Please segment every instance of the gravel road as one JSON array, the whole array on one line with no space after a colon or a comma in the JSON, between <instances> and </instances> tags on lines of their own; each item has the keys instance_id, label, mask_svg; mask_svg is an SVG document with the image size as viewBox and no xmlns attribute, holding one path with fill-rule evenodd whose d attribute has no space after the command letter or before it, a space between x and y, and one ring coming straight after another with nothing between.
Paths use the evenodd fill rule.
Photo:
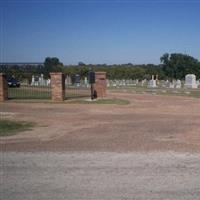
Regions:
<instances>
[{"instance_id":1,"label":"gravel road","mask_svg":"<svg viewBox=\"0 0 200 200\"><path fill-rule=\"evenodd\" d=\"M0 175L1 184L0 191L0 198L3 200L56 200L84 200L126 200L130 199L143 200L200 200L200 154L179 153L171 152L158 152L142 153L132 152L128 153L88 152L70 152L63 153L55 152L38 152L32 153L7 152L1 153L0 168L1 166Z\"/></svg>"}]
</instances>

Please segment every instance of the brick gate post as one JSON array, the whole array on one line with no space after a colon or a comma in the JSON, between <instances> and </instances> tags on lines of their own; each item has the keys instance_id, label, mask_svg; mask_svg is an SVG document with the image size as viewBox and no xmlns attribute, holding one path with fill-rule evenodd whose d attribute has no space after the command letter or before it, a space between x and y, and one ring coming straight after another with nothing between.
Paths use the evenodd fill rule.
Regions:
<instances>
[{"instance_id":1,"label":"brick gate post","mask_svg":"<svg viewBox=\"0 0 200 200\"><path fill-rule=\"evenodd\" d=\"M64 101L65 97L65 77L63 73L59 72L52 72L54 73L50 73L51 81L51 90L52 100L58 102Z\"/></svg>"},{"instance_id":2,"label":"brick gate post","mask_svg":"<svg viewBox=\"0 0 200 200\"><path fill-rule=\"evenodd\" d=\"M106 81L106 72L95 72L95 80L94 89L97 94L97 98L101 97L100 98L106 97L106 86L107 88Z\"/></svg>"},{"instance_id":3,"label":"brick gate post","mask_svg":"<svg viewBox=\"0 0 200 200\"><path fill-rule=\"evenodd\" d=\"M8 99L8 88L6 79L5 74L1 73L0 74L0 102L2 102Z\"/></svg>"}]
</instances>

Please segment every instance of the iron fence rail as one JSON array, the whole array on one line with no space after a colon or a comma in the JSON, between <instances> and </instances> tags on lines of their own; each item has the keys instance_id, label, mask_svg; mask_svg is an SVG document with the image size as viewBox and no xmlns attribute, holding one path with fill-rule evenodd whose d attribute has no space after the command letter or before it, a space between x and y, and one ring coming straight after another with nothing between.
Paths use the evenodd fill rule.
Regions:
<instances>
[{"instance_id":1,"label":"iron fence rail","mask_svg":"<svg viewBox=\"0 0 200 200\"><path fill-rule=\"evenodd\" d=\"M9 87L8 90L8 98L11 99L51 99L51 87L49 86L35 86L23 85L18 88L16 87Z\"/></svg>"},{"instance_id":2,"label":"iron fence rail","mask_svg":"<svg viewBox=\"0 0 200 200\"><path fill-rule=\"evenodd\" d=\"M75 98L79 98L90 97L90 88L81 86L71 86L67 85L66 87L65 85L65 98L68 99Z\"/></svg>"}]
</instances>

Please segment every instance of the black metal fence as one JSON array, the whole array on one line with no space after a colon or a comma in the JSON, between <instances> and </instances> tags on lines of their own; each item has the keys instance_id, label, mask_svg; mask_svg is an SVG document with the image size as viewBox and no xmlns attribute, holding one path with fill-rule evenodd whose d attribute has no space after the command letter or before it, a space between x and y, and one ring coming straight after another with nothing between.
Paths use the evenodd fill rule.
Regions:
<instances>
[{"instance_id":1,"label":"black metal fence","mask_svg":"<svg viewBox=\"0 0 200 200\"><path fill-rule=\"evenodd\" d=\"M8 87L8 98L11 99L51 99L51 92L50 79L45 79L42 74L40 75L30 75L29 73L29 78L23 78L7 77ZM21 77L25 77L23 73Z\"/></svg>"},{"instance_id":2,"label":"black metal fence","mask_svg":"<svg viewBox=\"0 0 200 200\"><path fill-rule=\"evenodd\" d=\"M20 84L19 88L15 85L9 85L9 82L8 85L8 98L11 99L51 99L51 92L50 79L47 79L49 80L43 78L43 75L32 75L31 81L29 77L29 79L24 79L18 80ZM91 95L90 85L86 77L81 79L77 76L78 77L77 79L73 77L69 76L66 76L65 83L65 99L84 98L90 97Z\"/></svg>"},{"instance_id":3,"label":"black metal fence","mask_svg":"<svg viewBox=\"0 0 200 200\"><path fill-rule=\"evenodd\" d=\"M90 95L90 89L85 87L82 87L78 86L80 87L74 86L67 86L65 92L66 90L65 94L65 98L67 99L78 98L90 97L91 93Z\"/></svg>"},{"instance_id":4,"label":"black metal fence","mask_svg":"<svg viewBox=\"0 0 200 200\"><path fill-rule=\"evenodd\" d=\"M36 86L26 85L22 85L19 87L9 87L8 90L8 98L11 99L51 99L51 90L50 86Z\"/></svg>"},{"instance_id":5,"label":"black metal fence","mask_svg":"<svg viewBox=\"0 0 200 200\"><path fill-rule=\"evenodd\" d=\"M90 97L91 93L90 86L88 82L87 77L86 77L83 79L80 78L79 75L75 75L73 76L66 76L65 83L65 97L66 99L79 98Z\"/></svg>"},{"instance_id":6,"label":"black metal fence","mask_svg":"<svg viewBox=\"0 0 200 200\"><path fill-rule=\"evenodd\" d=\"M20 85L16 85L16 83L11 81L9 82L8 80L8 98L11 99L51 99L51 92L50 79L44 79L43 75L42 74L40 75L30 75L28 76L32 78L27 79L25 78L21 79L17 79L15 80L19 81ZM91 95L90 85L88 81L87 77L80 79L79 75L74 77L68 76L66 76L65 83L65 99L82 98L88 97L88 99Z\"/></svg>"}]
</instances>

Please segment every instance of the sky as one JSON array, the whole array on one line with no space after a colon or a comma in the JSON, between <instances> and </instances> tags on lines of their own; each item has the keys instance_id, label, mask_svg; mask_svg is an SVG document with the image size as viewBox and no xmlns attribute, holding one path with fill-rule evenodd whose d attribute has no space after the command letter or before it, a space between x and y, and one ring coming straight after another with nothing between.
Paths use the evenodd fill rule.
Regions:
<instances>
[{"instance_id":1,"label":"sky","mask_svg":"<svg viewBox=\"0 0 200 200\"><path fill-rule=\"evenodd\" d=\"M124 63L143 64L151 63L156 64L160 64L160 57L165 53L182 53L190 55L200 60L200 0L106 0L21 0L0 0L0 62L43 62L46 57L57 57L65 64L76 64L79 62L83 62L87 64L120 64Z\"/></svg>"}]
</instances>

